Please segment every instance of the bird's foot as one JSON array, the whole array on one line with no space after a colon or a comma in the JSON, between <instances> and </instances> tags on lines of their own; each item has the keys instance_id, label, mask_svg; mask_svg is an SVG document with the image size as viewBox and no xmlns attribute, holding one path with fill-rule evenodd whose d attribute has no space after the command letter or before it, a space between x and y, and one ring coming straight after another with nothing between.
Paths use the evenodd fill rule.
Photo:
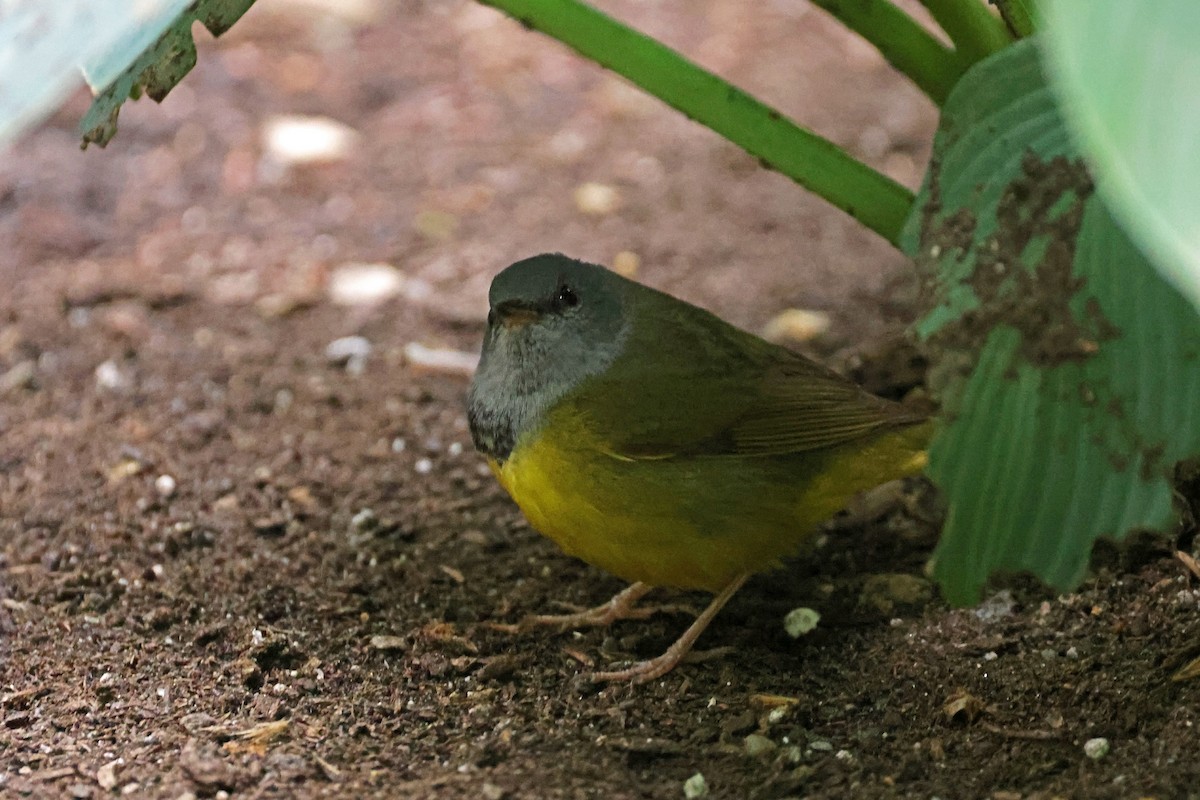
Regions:
<instances>
[{"instance_id":1,"label":"bird's foot","mask_svg":"<svg viewBox=\"0 0 1200 800\"><path fill-rule=\"evenodd\" d=\"M637 663L626 669L614 671L603 671L592 673L590 679L595 682L630 681L635 684L645 683L667 674L687 656L698 638L717 614L748 578L748 574L743 574L733 581L714 597L707 608L699 615L688 629L661 656Z\"/></svg>"},{"instance_id":2,"label":"bird's foot","mask_svg":"<svg viewBox=\"0 0 1200 800\"><path fill-rule=\"evenodd\" d=\"M623 619L646 619L666 607L638 607L637 602L653 588L645 583L637 582L618 593L607 602L595 607L558 615L533 615L525 617L514 627L518 630L524 631L543 626L555 627L564 630L586 627L603 627Z\"/></svg>"},{"instance_id":3,"label":"bird's foot","mask_svg":"<svg viewBox=\"0 0 1200 800\"><path fill-rule=\"evenodd\" d=\"M706 650L693 650L674 655L670 649L659 657L635 663L627 669L611 671L600 671L592 673L587 677L594 683L630 681L634 684L641 684L665 675L680 663L699 663L718 659L732 653L735 648L723 646Z\"/></svg>"}]
</instances>

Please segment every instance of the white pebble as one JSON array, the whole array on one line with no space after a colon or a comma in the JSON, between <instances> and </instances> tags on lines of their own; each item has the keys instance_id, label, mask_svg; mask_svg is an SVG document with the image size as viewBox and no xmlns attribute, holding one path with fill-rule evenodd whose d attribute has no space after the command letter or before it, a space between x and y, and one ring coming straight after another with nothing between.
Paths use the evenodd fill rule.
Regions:
<instances>
[{"instance_id":1,"label":"white pebble","mask_svg":"<svg viewBox=\"0 0 1200 800\"><path fill-rule=\"evenodd\" d=\"M820 619L820 613L810 608L802 607L791 610L784 618L784 628L793 639L814 631L818 624Z\"/></svg>"},{"instance_id":2,"label":"white pebble","mask_svg":"<svg viewBox=\"0 0 1200 800\"><path fill-rule=\"evenodd\" d=\"M1085 742L1083 747L1085 755L1092 760L1099 760L1105 757L1110 751L1110 744L1108 739L1100 737L1090 739Z\"/></svg>"},{"instance_id":3,"label":"white pebble","mask_svg":"<svg viewBox=\"0 0 1200 800\"><path fill-rule=\"evenodd\" d=\"M170 498L175 494L177 487L177 483L174 477L168 474L161 474L156 478L154 483L155 489L160 496L166 498Z\"/></svg>"},{"instance_id":4,"label":"white pebble","mask_svg":"<svg viewBox=\"0 0 1200 800\"><path fill-rule=\"evenodd\" d=\"M810 341L827 332L831 326L831 318L824 312L792 308L781 312L769 321L763 330L763 337L772 342L781 343L793 342L802 343Z\"/></svg>"},{"instance_id":5,"label":"white pebble","mask_svg":"<svg viewBox=\"0 0 1200 800\"><path fill-rule=\"evenodd\" d=\"M356 375L362 374L365 367L366 361L372 350L372 346L369 340L361 336L349 336L336 339L330 342L325 349L325 356L330 363L337 365L344 365L347 372Z\"/></svg>"},{"instance_id":6,"label":"white pebble","mask_svg":"<svg viewBox=\"0 0 1200 800\"><path fill-rule=\"evenodd\" d=\"M591 215L606 215L615 211L620 206L620 196L618 191L614 186L592 182L588 182L581 185L575 190L574 199L578 210L583 213Z\"/></svg>"},{"instance_id":7,"label":"white pebble","mask_svg":"<svg viewBox=\"0 0 1200 800\"><path fill-rule=\"evenodd\" d=\"M462 454L464 448L460 442L452 442L448 447L447 451L450 456L457 456Z\"/></svg>"},{"instance_id":8,"label":"white pebble","mask_svg":"<svg viewBox=\"0 0 1200 800\"><path fill-rule=\"evenodd\" d=\"M99 388L112 391L119 391L129 387L130 380L113 360L107 360L95 368L95 379Z\"/></svg>"},{"instance_id":9,"label":"white pebble","mask_svg":"<svg viewBox=\"0 0 1200 800\"><path fill-rule=\"evenodd\" d=\"M473 374L477 366L479 358L477 354L442 348L430 348L415 342L411 342L404 346L404 356L407 363L412 366L433 371L468 376Z\"/></svg>"},{"instance_id":10,"label":"white pebble","mask_svg":"<svg viewBox=\"0 0 1200 800\"><path fill-rule=\"evenodd\" d=\"M331 300L335 305L348 306L372 305L397 296L405 289L406 277L397 268L385 263L348 263L335 268L329 278L328 293Z\"/></svg>"},{"instance_id":11,"label":"white pebble","mask_svg":"<svg viewBox=\"0 0 1200 800\"><path fill-rule=\"evenodd\" d=\"M421 458L414 465L416 472L423 475L428 474L432 471L433 463L429 458Z\"/></svg>"},{"instance_id":12,"label":"white pebble","mask_svg":"<svg viewBox=\"0 0 1200 800\"><path fill-rule=\"evenodd\" d=\"M709 794L709 789L702 773L697 772L685 781L683 785L683 792L685 797L689 800L694 800L705 797Z\"/></svg>"},{"instance_id":13,"label":"white pebble","mask_svg":"<svg viewBox=\"0 0 1200 800\"><path fill-rule=\"evenodd\" d=\"M349 126L327 117L313 116L277 115L269 118L263 127L263 141L267 156L275 163L284 167L309 164L328 163L347 159L358 138L357 132Z\"/></svg>"}]
</instances>

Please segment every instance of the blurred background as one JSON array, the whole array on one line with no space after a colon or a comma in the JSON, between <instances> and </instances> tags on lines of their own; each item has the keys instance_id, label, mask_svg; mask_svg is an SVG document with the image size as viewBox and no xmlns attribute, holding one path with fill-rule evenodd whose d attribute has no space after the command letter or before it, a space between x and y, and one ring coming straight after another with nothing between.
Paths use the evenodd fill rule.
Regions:
<instances>
[{"instance_id":1,"label":"blurred background","mask_svg":"<svg viewBox=\"0 0 1200 800\"><path fill-rule=\"evenodd\" d=\"M159 107L146 98L123 107L118 138L106 149L78 150L76 127L90 100L83 89L47 123L22 139L0 165L0 266L6 285L17 287L66 265L77 287L102 279L195 294L219 304L255 306L267 315L323 299L329 272L348 262L387 263L410 280L400 302L457 320L481 318L489 277L509 261L550 249L616 267L757 330L788 306L833 312L832 342L857 341L877 333L890 308L878 299L903 259L849 219L714 135L623 81L486 7L464 0L261 0L218 42L197 26L199 64ZM910 187L921 177L936 113L923 96L889 70L876 51L802 0L775 0L750 7L734 0L692 2L604 2L602 8L668 43Z\"/></svg>"}]
</instances>

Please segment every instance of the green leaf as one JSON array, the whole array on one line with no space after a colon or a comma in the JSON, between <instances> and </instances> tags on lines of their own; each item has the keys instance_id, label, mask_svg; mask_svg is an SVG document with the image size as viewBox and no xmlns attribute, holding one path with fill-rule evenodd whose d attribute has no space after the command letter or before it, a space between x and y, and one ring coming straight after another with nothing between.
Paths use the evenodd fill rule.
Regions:
<instances>
[{"instance_id":1,"label":"green leaf","mask_svg":"<svg viewBox=\"0 0 1200 800\"><path fill-rule=\"evenodd\" d=\"M196 51L191 29L195 22L200 21L213 36L219 36L235 23L253 4L254 0L198 0L179 15L152 45L140 51L119 47L88 70L93 86L103 86L80 125L84 149L90 142L104 147L116 133L119 111L125 100L146 94L159 103L196 63Z\"/></svg>"},{"instance_id":2,"label":"green leaf","mask_svg":"<svg viewBox=\"0 0 1200 800\"><path fill-rule=\"evenodd\" d=\"M951 602L972 603L990 574L1000 571L1033 573L1063 591L1083 576L1092 545L1099 536L1119 538L1134 529L1163 529L1173 523L1172 478L1176 462L1200 453L1200 319L1186 300L1161 278L1115 222L1092 189L1090 176L1072 145L1038 59L1037 43L1030 38L1006 49L970 70L947 100L930 170L902 242L916 260L924 287L926 312L916 328L933 365L929 384L943 404L942 421L930 451L930 475L947 495L950 509L934 571Z\"/></svg>"},{"instance_id":3,"label":"green leaf","mask_svg":"<svg viewBox=\"0 0 1200 800\"><path fill-rule=\"evenodd\" d=\"M139 0L133 14L128 0L8 0L0 13L0 143L10 140L58 106L81 81L80 69L89 70L115 54L129 54L121 68L155 39L186 5L189 0Z\"/></svg>"},{"instance_id":4,"label":"green leaf","mask_svg":"<svg viewBox=\"0 0 1200 800\"><path fill-rule=\"evenodd\" d=\"M1200 305L1200 149L1197 145L1197 131L1200 127L1200 4L1193 0L1155 0L1149 3L1126 0L1041 0L1046 58L1054 88L1060 96L1068 125L1088 158L1104 200L1153 262L1192 302Z\"/></svg>"}]
</instances>

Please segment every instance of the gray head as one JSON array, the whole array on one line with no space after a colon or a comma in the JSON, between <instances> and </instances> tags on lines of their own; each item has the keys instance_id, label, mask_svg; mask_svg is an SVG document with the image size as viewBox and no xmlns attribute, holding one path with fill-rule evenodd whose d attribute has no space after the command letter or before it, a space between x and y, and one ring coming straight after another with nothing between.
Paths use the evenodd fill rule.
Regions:
<instances>
[{"instance_id":1,"label":"gray head","mask_svg":"<svg viewBox=\"0 0 1200 800\"><path fill-rule=\"evenodd\" d=\"M605 370L621 351L628 328L624 312L627 294L635 284L601 267L571 259L559 254L545 254L514 263L494 278L489 294L489 313L481 360L469 393L468 413L475 444L482 451L503 462L523 432L538 427L545 412L582 381Z\"/></svg>"}]
</instances>

